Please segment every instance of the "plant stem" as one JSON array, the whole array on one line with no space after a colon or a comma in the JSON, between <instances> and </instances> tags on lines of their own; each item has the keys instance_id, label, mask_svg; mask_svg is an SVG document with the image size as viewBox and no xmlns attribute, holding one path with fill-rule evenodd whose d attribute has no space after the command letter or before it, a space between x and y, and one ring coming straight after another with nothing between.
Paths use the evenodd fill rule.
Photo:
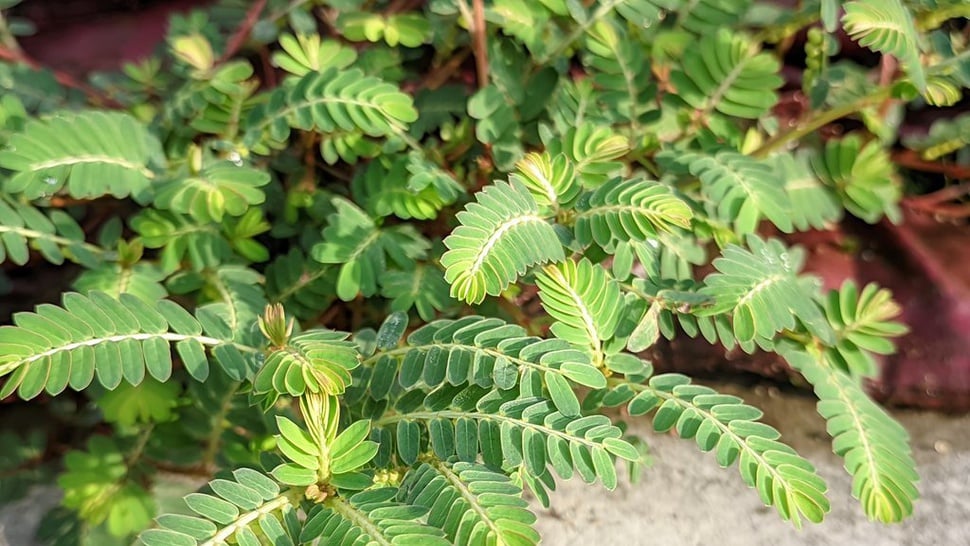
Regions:
<instances>
[{"instance_id":1,"label":"plant stem","mask_svg":"<svg viewBox=\"0 0 970 546\"><path fill-rule=\"evenodd\" d=\"M225 49L215 64L222 64L231 58L238 52L249 36L252 30L258 21L260 14L265 7L267 0L257 0L251 5L242 21L237 29L230 38Z\"/></svg>"},{"instance_id":2,"label":"plant stem","mask_svg":"<svg viewBox=\"0 0 970 546\"><path fill-rule=\"evenodd\" d=\"M0 46L16 54L22 55L23 52L16 38L10 30L2 11L0 11Z\"/></svg>"},{"instance_id":3,"label":"plant stem","mask_svg":"<svg viewBox=\"0 0 970 546\"><path fill-rule=\"evenodd\" d=\"M125 466L130 469L142 456L155 426L154 424L148 424L141 432L133 448L125 460Z\"/></svg>"},{"instance_id":4,"label":"plant stem","mask_svg":"<svg viewBox=\"0 0 970 546\"><path fill-rule=\"evenodd\" d=\"M889 97L890 93L890 86L885 86L850 103L826 110L817 111L814 116L797 124L793 127L774 136L751 154L754 157L765 157L776 151L785 147L790 143L798 140L824 126L837 120L855 113L870 105L878 103Z\"/></svg>"},{"instance_id":5,"label":"plant stem","mask_svg":"<svg viewBox=\"0 0 970 546\"><path fill-rule=\"evenodd\" d=\"M487 47L486 24L484 6L484 0L473 0L473 26L472 30L473 46L473 52L476 60L477 78L478 86L480 89L488 86L488 79L489 65Z\"/></svg>"},{"instance_id":6,"label":"plant stem","mask_svg":"<svg viewBox=\"0 0 970 546\"><path fill-rule=\"evenodd\" d=\"M486 26L484 10L484 0L472 0L472 7L464 0L457 0L456 4L462 17L467 21L472 43L472 52L475 59L476 69L476 76L479 89L486 87L488 83L488 66Z\"/></svg>"},{"instance_id":7,"label":"plant stem","mask_svg":"<svg viewBox=\"0 0 970 546\"><path fill-rule=\"evenodd\" d=\"M221 444L222 434L226 428L222 424L232 407L233 398L243 384L240 382L234 382L226 391L224 396L221 401L219 409L213 417L214 426L209 436L206 440L206 444L201 461L199 465L202 470L209 474L214 472L216 458Z\"/></svg>"}]
</instances>

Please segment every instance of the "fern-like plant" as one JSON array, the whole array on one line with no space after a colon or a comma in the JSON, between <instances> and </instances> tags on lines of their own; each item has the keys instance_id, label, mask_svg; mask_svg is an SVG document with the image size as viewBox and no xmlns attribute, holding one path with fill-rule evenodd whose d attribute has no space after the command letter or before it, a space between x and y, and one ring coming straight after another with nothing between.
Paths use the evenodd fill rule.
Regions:
<instances>
[{"instance_id":1,"label":"fern-like plant","mask_svg":"<svg viewBox=\"0 0 970 546\"><path fill-rule=\"evenodd\" d=\"M867 396L864 386L904 328L888 292L873 285L826 291L803 268L806 254L778 234L827 228L848 213L869 222L900 220L901 179L890 158L895 118L904 104L955 104L970 82L966 38L948 19L964 13L958 3L872 0L802 2L799 11L756 10L750 0L639 0L511 2L309 2L221 0L208 9L173 18L166 41L150 59L84 85L36 66L25 54L0 55L0 258L6 269L71 263L59 302L25 301L0 330L0 399L45 400L78 391L77 443L44 450L40 436L4 442L28 447L2 459L21 469L16 488L50 475L30 470L39 453L67 453L57 483L64 491L63 510L45 519L44 535L62 543L174 546L206 544L537 544L530 498L547 505L558 477L618 487L618 462L639 473L647 459L643 440L629 434L610 407L694 442L795 526L822 521L830 508L825 481L752 406L674 373L656 374L644 353L663 338L694 336L728 349L777 352L809 383L867 518L898 522L913 512L918 479L905 430ZM774 108L791 91L781 65L804 28L810 28L803 85L813 109L793 120ZM966 151L965 116L937 123L927 136L904 140L926 159ZM850 60L831 59L839 29L886 60L879 82ZM176 503L157 501L152 488L174 472L208 482ZM0 43L4 53L17 52L15 0L0 1ZM814 130L845 117L858 117L852 133L822 140Z\"/></svg>"}]
</instances>

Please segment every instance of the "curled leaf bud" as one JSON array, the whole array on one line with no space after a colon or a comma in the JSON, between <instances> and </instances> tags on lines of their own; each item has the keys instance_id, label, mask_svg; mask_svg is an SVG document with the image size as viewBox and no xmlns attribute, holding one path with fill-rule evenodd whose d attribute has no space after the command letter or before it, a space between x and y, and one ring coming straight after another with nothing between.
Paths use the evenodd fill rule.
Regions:
<instances>
[{"instance_id":1,"label":"curled leaf bud","mask_svg":"<svg viewBox=\"0 0 970 546\"><path fill-rule=\"evenodd\" d=\"M258 320L260 330L273 346L281 347L286 345L292 333L294 323L292 319L287 323L284 310L282 305L278 303L277 304L267 305L262 316Z\"/></svg>"}]
</instances>

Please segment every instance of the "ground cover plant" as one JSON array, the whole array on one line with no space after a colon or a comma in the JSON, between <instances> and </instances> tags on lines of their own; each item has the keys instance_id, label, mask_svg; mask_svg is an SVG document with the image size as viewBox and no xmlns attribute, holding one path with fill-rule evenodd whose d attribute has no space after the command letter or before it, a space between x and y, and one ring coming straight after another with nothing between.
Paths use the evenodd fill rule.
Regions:
<instances>
[{"instance_id":1,"label":"ground cover plant","mask_svg":"<svg viewBox=\"0 0 970 546\"><path fill-rule=\"evenodd\" d=\"M864 386L905 328L886 289L849 282L829 292L803 270L804 252L785 243L782 234L830 227L849 214L868 222L899 220L904 184L889 157L902 109L953 106L970 82L965 3L959 0L804 0L792 6L747 0L337 1L224 1L173 19L159 54L83 83L40 68L16 42L29 25L6 0L0 26L0 256L6 273L42 259L70 271L70 285L60 299L17 314L0 331L0 399L46 400L85 436L51 471L47 437L35 432L5 432L0 493L8 501L55 472L64 505L44 518L40 533L50 543L173 545L220 544L533 544L539 541L528 499L547 505L557 477L617 487L621 462L634 482L647 465L649 439L628 435L626 423L640 418L695 443L794 526L822 521L829 510L825 482L751 406L673 373L656 374L645 354L661 337L696 336L729 350L775 352L812 387L865 518L896 523L912 513L918 478L905 430L866 394ZM938 122L928 136L904 143L927 158L958 153L968 142L964 117ZM167 475L208 478L208 485L176 502L158 492ZM781 96L803 97L802 113L781 116ZM804 58L804 70L794 76L782 72L784 57ZM856 62L837 54L853 43L869 51ZM848 120L845 133L817 131L837 120Z\"/></svg>"}]
</instances>

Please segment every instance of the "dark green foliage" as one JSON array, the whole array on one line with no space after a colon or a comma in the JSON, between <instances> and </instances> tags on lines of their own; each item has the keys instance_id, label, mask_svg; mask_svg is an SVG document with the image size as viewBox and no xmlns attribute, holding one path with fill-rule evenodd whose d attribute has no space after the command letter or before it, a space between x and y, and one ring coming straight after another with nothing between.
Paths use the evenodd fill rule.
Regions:
<instances>
[{"instance_id":1,"label":"dark green foliage","mask_svg":"<svg viewBox=\"0 0 970 546\"><path fill-rule=\"evenodd\" d=\"M684 333L733 350L778 352L809 382L866 516L889 523L912 513L918 479L904 429L865 395L863 380L879 373L876 356L893 352L899 309L884 289L849 284L823 295L815 278L801 273L805 252L784 245L777 233L828 228L849 214L870 222L899 221L903 186L890 155L902 110L958 104L970 80L965 37L945 21L968 13L957 0L808 2L797 11L763 9L750 0L492 1L480 22L464 2L266 2L248 34L249 2L221 0L209 9L174 17L159 53L118 73L97 75L82 92L62 86L50 72L0 61L0 261L7 268L67 266L62 304L39 303L0 328L0 396L75 402L71 446L47 446L40 435L0 437L14 447L0 457L0 497L12 498L62 464L63 508L46 517L41 535L58 543L130 544L136 532L147 546L215 544L537 544L527 490L547 506L558 476L618 487L617 462L639 479L647 445L601 408L623 406L635 420L652 411L652 428L695 441L793 525L821 521L829 509L824 481L751 406L675 374L655 375L643 351ZM966 116L938 121L926 136L907 136L902 143L927 159L966 160ZM841 31L863 47L902 61L897 77L834 56ZM170 472L203 476L209 484L174 504L160 492ZM781 72L795 35L807 29L806 71L794 80ZM851 132L821 141L814 130L843 117L858 117ZM812 109L793 117L778 101L799 88ZM2 12L0 38L9 49L21 24Z\"/></svg>"},{"instance_id":2,"label":"dark green foliage","mask_svg":"<svg viewBox=\"0 0 970 546\"><path fill-rule=\"evenodd\" d=\"M781 85L782 80L777 73L780 67L777 61L767 53L758 53L756 46L743 36L735 35L725 29L720 29L713 33L704 33L697 48L688 48L684 55L682 69L671 74L671 81L684 101L704 116L717 112L724 115L742 118L757 118L773 106L777 98L774 90Z\"/></svg>"},{"instance_id":3,"label":"dark green foliage","mask_svg":"<svg viewBox=\"0 0 970 546\"><path fill-rule=\"evenodd\" d=\"M17 500L26 495L33 485L50 480L51 471L43 463L43 453L46 442L45 431L41 429L37 429L24 436L9 432L0 433L0 440L8 447L0 453L0 471L4 476L4 480L0 484L0 502L5 503Z\"/></svg>"}]
</instances>

